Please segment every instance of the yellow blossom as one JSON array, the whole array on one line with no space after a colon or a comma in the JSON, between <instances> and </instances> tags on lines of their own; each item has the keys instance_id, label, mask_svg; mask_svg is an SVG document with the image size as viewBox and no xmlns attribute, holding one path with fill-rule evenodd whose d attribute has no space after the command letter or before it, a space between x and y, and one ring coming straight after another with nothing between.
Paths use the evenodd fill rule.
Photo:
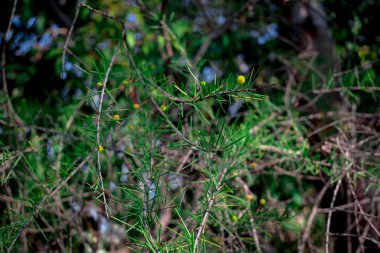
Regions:
<instances>
[{"instance_id":1,"label":"yellow blossom","mask_svg":"<svg viewBox=\"0 0 380 253\"><path fill-rule=\"evenodd\" d=\"M133 106L133 108L137 110L138 108L139 110L140 106L138 103L134 103Z\"/></svg>"},{"instance_id":2,"label":"yellow blossom","mask_svg":"<svg viewBox=\"0 0 380 253\"><path fill-rule=\"evenodd\" d=\"M97 85L97 87L102 87L103 85L103 83L102 82L98 82Z\"/></svg>"},{"instance_id":3,"label":"yellow blossom","mask_svg":"<svg viewBox=\"0 0 380 253\"><path fill-rule=\"evenodd\" d=\"M167 106L164 104L163 103L160 107L163 112L165 112L167 110Z\"/></svg>"},{"instance_id":4,"label":"yellow blossom","mask_svg":"<svg viewBox=\"0 0 380 253\"><path fill-rule=\"evenodd\" d=\"M117 114L113 116L113 120L117 121L120 120L120 116Z\"/></svg>"},{"instance_id":5,"label":"yellow blossom","mask_svg":"<svg viewBox=\"0 0 380 253\"><path fill-rule=\"evenodd\" d=\"M266 200L262 198L262 200L261 198L259 202L260 204L261 205L265 205L266 204Z\"/></svg>"},{"instance_id":6,"label":"yellow blossom","mask_svg":"<svg viewBox=\"0 0 380 253\"><path fill-rule=\"evenodd\" d=\"M237 78L237 82L242 85L245 83L245 77L241 75L240 74Z\"/></svg>"},{"instance_id":7,"label":"yellow blossom","mask_svg":"<svg viewBox=\"0 0 380 253\"><path fill-rule=\"evenodd\" d=\"M252 169L256 169L257 167L257 163L253 162L251 163L250 164L250 165Z\"/></svg>"},{"instance_id":8,"label":"yellow blossom","mask_svg":"<svg viewBox=\"0 0 380 253\"><path fill-rule=\"evenodd\" d=\"M246 197L247 200L250 201L253 199L253 195L251 194L247 194Z\"/></svg>"},{"instance_id":9,"label":"yellow blossom","mask_svg":"<svg viewBox=\"0 0 380 253\"><path fill-rule=\"evenodd\" d=\"M232 219L235 223L238 219L239 218L235 215L234 216L233 214Z\"/></svg>"},{"instance_id":10,"label":"yellow blossom","mask_svg":"<svg viewBox=\"0 0 380 253\"><path fill-rule=\"evenodd\" d=\"M100 152L104 151L104 147L101 145L98 146L98 151Z\"/></svg>"}]
</instances>

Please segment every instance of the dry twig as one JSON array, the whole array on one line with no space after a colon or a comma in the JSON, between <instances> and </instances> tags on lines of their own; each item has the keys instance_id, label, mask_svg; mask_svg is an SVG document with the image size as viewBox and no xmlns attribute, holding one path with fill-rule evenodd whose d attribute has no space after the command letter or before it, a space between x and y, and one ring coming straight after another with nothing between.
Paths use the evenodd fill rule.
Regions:
<instances>
[{"instance_id":1,"label":"dry twig","mask_svg":"<svg viewBox=\"0 0 380 253\"><path fill-rule=\"evenodd\" d=\"M12 252L14 246L17 241L26 228L29 227L33 220L38 217L39 214L44 206L46 201L50 198L54 196L63 186L67 184L67 183L91 158L91 155L88 155L65 179L59 178L54 185L43 198L36 207L33 212L32 218L31 216L22 227L10 245L7 250L7 252ZM74 165L78 160L78 159L74 161Z\"/></svg>"}]
</instances>

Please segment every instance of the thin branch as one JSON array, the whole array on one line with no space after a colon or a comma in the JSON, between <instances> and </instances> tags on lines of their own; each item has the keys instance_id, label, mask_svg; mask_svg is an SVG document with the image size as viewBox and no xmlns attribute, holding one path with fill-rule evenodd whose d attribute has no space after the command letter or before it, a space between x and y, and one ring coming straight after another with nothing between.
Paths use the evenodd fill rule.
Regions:
<instances>
[{"instance_id":1,"label":"thin branch","mask_svg":"<svg viewBox=\"0 0 380 253\"><path fill-rule=\"evenodd\" d=\"M257 90L253 88L241 89L236 89L223 91L206 95L206 96L195 98L188 99L184 99L180 97L174 96L164 90L160 87L158 85L154 84L152 80L148 81L164 95L169 99L177 103L194 103L213 98L219 96L234 94L239 93L245 93L249 94L256 91Z\"/></svg>"},{"instance_id":2,"label":"thin branch","mask_svg":"<svg viewBox=\"0 0 380 253\"><path fill-rule=\"evenodd\" d=\"M203 147L192 141L185 136L173 123L163 111L157 103L155 99L151 96L149 96L149 98L156 109L163 117L167 123L176 133L181 139L190 145L196 148L205 152L214 152L214 153L218 151L218 150L211 149L213 150L207 150Z\"/></svg>"},{"instance_id":3,"label":"thin branch","mask_svg":"<svg viewBox=\"0 0 380 253\"><path fill-rule=\"evenodd\" d=\"M101 128L100 122L101 120L102 108L104 100L104 97L108 80L110 72L113 66L120 48L122 41L125 36L127 30L125 25L124 24L122 34L117 46L115 48L109 65L107 69L105 77L102 83L102 87L98 109L96 115L96 138L97 146L98 148L101 144L100 136ZM97 160L98 172L101 185L103 198L105 209L107 220L109 217L107 202L104 187L103 177L101 171L101 162L100 151L101 150L97 149Z\"/></svg>"},{"instance_id":4,"label":"thin branch","mask_svg":"<svg viewBox=\"0 0 380 253\"><path fill-rule=\"evenodd\" d=\"M251 214L250 220L252 233L253 235L256 246L257 251L258 253L262 253L261 247L260 244L258 235L257 230L255 226L254 214Z\"/></svg>"},{"instance_id":5,"label":"thin branch","mask_svg":"<svg viewBox=\"0 0 380 253\"><path fill-rule=\"evenodd\" d=\"M10 100L8 88L6 76L6 56L7 38L10 33L11 28L14 16L15 16L16 9L18 0L14 0L8 25L2 40L3 40L1 60L2 60L1 66L2 76L3 88L7 101L7 116L9 120L11 126L13 122L14 117L18 122L22 122L17 116ZM10 130L9 132L8 137L9 143L11 146L11 132Z\"/></svg>"},{"instance_id":6,"label":"thin branch","mask_svg":"<svg viewBox=\"0 0 380 253\"><path fill-rule=\"evenodd\" d=\"M353 183L350 177L349 172L347 175L347 178L349 182L349 187L352 194L353 195L356 206L358 207L361 213L365 213L358 199L354 189L353 187ZM379 231L369 218L368 219L367 215L363 215L364 219L368 222L371 227L375 232L378 237L380 237L380 233Z\"/></svg>"},{"instance_id":7,"label":"thin branch","mask_svg":"<svg viewBox=\"0 0 380 253\"><path fill-rule=\"evenodd\" d=\"M205 226L208 219L209 214L213 206L217 196L222 187L223 179L227 171L228 167L226 165L219 177L215 192L212 194L211 199L207 208L205 212L204 216L200 225L197 229L198 231L194 242L194 246L193 253L196 253L196 250L198 246L200 238L204 231Z\"/></svg>"},{"instance_id":8,"label":"thin branch","mask_svg":"<svg viewBox=\"0 0 380 253\"><path fill-rule=\"evenodd\" d=\"M10 34L10 32L17 5L18 0L14 0L13 3L13 4L10 17L7 28L3 37L2 57L2 66L1 64L2 71L2 75L3 87L5 94L9 101L8 86L7 88L6 73L5 67L6 63L6 45L8 34Z\"/></svg>"},{"instance_id":9,"label":"thin branch","mask_svg":"<svg viewBox=\"0 0 380 253\"><path fill-rule=\"evenodd\" d=\"M291 155L298 156L302 154L302 151L296 151L288 149L282 149L278 147L274 146L265 145L261 145L257 147L259 150L268 151L281 154L287 155Z\"/></svg>"},{"instance_id":10,"label":"thin branch","mask_svg":"<svg viewBox=\"0 0 380 253\"><path fill-rule=\"evenodd\" d=\"M370 228L370 224L369 226L368 222L364 229L363 233L360 235L359 240L359 245L356 251L356 253L360 253L360 251L364 253L365 252L364 245L364 241L368 234Z\"/></svg>"},{"instance_id":11,"label":"thin branch","mask_svg":"<svg viewBox=\"0 0 380 253\"><path fill-rule=\"evenodd\" d=\"M61 161L63 153L64 145L64 135L65 137L69 129L74 121L75 117L77 116L78 112L85 102L85 101L83 98L76 109L77 110L73 113L72 114L66 123L65 128L62 135L60 137L59 148L60 146L60 151L57 156L56 161L56 167L57 173L59 176L59 173L61 165Z\"/></svg>"},{"instance_id":12,"label":"thin branch","mask_svg":"<svg viewBox=\"0 0 380 253\"><path fill-rule=\"evenodd\" d=\"M71 26L70 27L65 43L63 48L62 57L62 70L61 68L62 74L64 73L65 63L66 54L72 33L76 22L79 14L80 6L80 1L78 0L77 1L76 9L73 21Z\"/></svg>"},{"instance_id":13,"label":"thin branch","mask_svg":"<svg viewBox=\"0 0 380 253\"><path fill-rule=\"evenodd\" d=\"M209 36L208 35L206 40L198 50L198 51L193 59L193 65L195 66L204 55L207 51L212 41L216 39L222 35L235 23L235 19L236 19L241 15L242 15L248 6L256 4L259 1L255 0L250 0L241 6L241 8L237 11L224 23L218 27L214 29L214 30Z\"/></svg>"},{"instance_id":14,"label":"thin branch","mask_svg":"<svg viewBox=\"0 0 380 253\"><path fill-rule=\"evenodd\" d=\"M184 157L183 157L181 162L179 166L177 167L176 172L176 173L180 173L183 169L188 160L193 153L194 152L193 150L189 150Z\"/></svg>"},{"instance_id":15,"label":"thin branch","mask_svg":"<svg viewBox=\"0 0 380 253\"><path fill-rule=\"evenodd\" d=\"M374 92L378 92L380 91L380 87L359 87L355 86L353 87L337 87L329 89L318 89L312 90L310 91L314 94L336 93L338 92L349 91L357 91Z\"/></svg>"},{"instance_id":16,"label":"thin branch","mask_svg":"<svg viewBox=\"0 0 380 253\"><path fill-rule=\"evenodd\" d=\"M326 232L325 237L326 241L325 242L325 249L326 253L329 253L329 239L331 222L332 214L333 209L336 198L342 182L344 177L347 175L349 170L352 166L352 164L348 164L343 171L341 177L338 181L338 182L334 190L333 197L330 204L330 210L328 216ZM346 153L349 151L344 151L342 148L339 138L336 138L336 141L338 145L342 152ZM348 157L348 154L346 154L346 157Z\"/></svg>"},{"instance_id":17,"label":"thin branch","mask_svg":"<svg viewBox=\"0 0 380 253\"><path fill-rule=\"evenodd\" d=\"M359 235L346 233L329 233L329 235L336 236L340 236L359 237ZM374 238L368 237L362 237L363 239L364 241L364 239L372 242L378 246L379 248L380 246L380 245L379 241L375 240Z\"/></svg>"},{"instance_id":18,"label":"thin branch","mask_svg":"<svg viewBox=\"0 0 380 253\"><path fill-rule=\"evenodd\" d=\"M332 200L330 204L330 210L328 214L327 226L326 230L325 241L325 252L328 253L329 253L329 242L330 228L331 224L332 212L337 195L338 192L343 179L343 175L339 180L334 190L333 196Z\"/></svg>"},{"instance_id":19,"label":"thin branch","mask_svg":"<svg viewBox=\"0 0 380 253\"><path fill-rule=\"evenodd\" d=\"M0 119L0 124L10 127L19 127L33 130L50 134L60 135L64 135L66 139L67 138L70 137L68 138L79 140L79 137L76 136L71 134L65 134L61 131L49 128L42 127L31 125L27 125L23 124L21 127L19 124L9 124L3 120Z\"/></svg>"},{"instance_id":20,"label":"thin branch","mask_svg":"<svg viewBox=\"0 0 380 253\"><path fill-rule=\"evenodd\" d=\"M181 45L177 37L164 20L160 20L160 23L163 29L165 35L166 33L171 36L173 40L177 42L178 48L179 51L182 57L184 58L187 65L190 66L191 69L195 68L189 59L189 58L186 51Z\"/></svg>"},{"instance_id":21,"label":"thin branch","mask_svg":"<svg viewBox=\"0 0 380 253\"><path fill-rule=\"evenodd\" d=\"M311 212L309 216L308 221L303 232L301 243L299 247L299 253L303 253L304 251L305 245L307 241L309 238L311 227L316 215L318 212L318 206L326 192L330 185L330 184L331 183L327 182L318 195L317 199L315 201Z\"/></svg>"},{"instance_id":22,"label":"thin branch","mask_svg":"<svg viewBox=\"0 0 380 253\"><path fill-rule=\"evenodd\" d=\"M345 204L338 206L337 206L331 209L329 208L318 208L318 212L323 213L328 213L330 210L335 211L343 211L347 209L351 209L355 206L356 202L352 202L350 203ZM368 204L380 201L380 197L376 197L372 198L368 198L360 200L359 203L362 205ZM364 215L366 213L359 213L361 212L357 213L360 214Z\"/></svg>"},{"instance_id":23,"label":"thin branch","mask_svg":"<svg viewBox=\"0 0 380 253\"><path fill-rule=\"evenodd\" d=\"M0 167L0 173L2 173L7 169L13 165L14 165L14 160L16 160L20 157L24 156L24 154L29 153L33 153L37 151L32 147L29 147L22 151L18 151L14 152L8 154L8 158L6 154L6 152L3 152L0 157L3 158L1 159L6 161L2 163Z\"/></svg>"},{"instance_id":24,"label":"thin branch","mask_svg":"<svg viewBox=\"0 0 380 253\"><path fill-rule=\"evenodd\" d=\"M88 5L83 2L79 1L79 4L93 12L101 15L107 18L114 20L119 23L123 25L124 25L124 21L116 17L109 15L106 13L102 11L95 9L92 7Z\"/></svg>"}]
</instances>

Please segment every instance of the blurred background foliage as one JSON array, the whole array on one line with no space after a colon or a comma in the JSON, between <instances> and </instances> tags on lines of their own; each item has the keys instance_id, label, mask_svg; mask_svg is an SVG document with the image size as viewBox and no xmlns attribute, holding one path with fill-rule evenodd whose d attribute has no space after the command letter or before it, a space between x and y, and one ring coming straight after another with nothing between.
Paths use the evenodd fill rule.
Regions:
<instances>
[{"instance_id":1,"label":"blurred background foliage","mask_svg":"<svg viewBox=\"0 0 380 253\"><path fill-rule=\"evenodd\" d=\"M137 1L96 1L89 3L92 7L127 23L128 28L127 41L133 52L139 65L158 79L169 75L170 81L186 82L185 70L190 62L202 80L212 84L214 78L224 78L230 73L248 74L253 69L260 70L256 79L256 85L275 84L273 89L261 91L271 97L271 102L282 101L286 80L289 74L288 66L296 66L293 70L297 92L309 95L311 90L326 87L373 86L377 83L379 44L380 37L376 32L378 4L374 1L362 1L359 5L354 0L338 4L334 1L236 1L232 2L218 1L148 1L144 3ZM39 125L45 117L34 118L34 114L48 115L53 119L63 118L61 123L66 122L61 113L67 112L65 105L74 103L91 89L92 84L102 80L103 76L91 74L94 69L104 71L120 36L122 28L117 22L96 13L87 8L81 7L68 47L70 52L65 55L65 63L62 68L62 49L74 17L76 4L72 1L25 1L19 2L7 43L6 66L9 93L17 111L27 112L31 119L25 118L27 122ZM127 58L120 58L114 68L111 86L123 88L126 83L135 81L127 75L131 68ZM317 108L308 105L305 110L302 104L297 104L301 111L325 111L342 106L333 102L336 94L328 95L316 102ZM356 100L359 110L367 111L371 106L372 112L378 109L371 95L361 94L361 100L352 93L345 100ZM5 29L13 1L4 1L1 18L1 38L5 38ZM300 103L309 104L301 98ZM173 46L167 46L167 39Z\"/></svg>"},{"instance_id":2,"label":"blurred background foliage","mask_svg":"<svg viewBox=\"0 0 380 253\"><path fill-rule=\"evenodd\" d=\"M378 69L379 37L376 32L378 4L374 1L362 1L359 5L354 1L347 1L338 4L334 1L313 1L309 2L295 1L252 1L251 5L243 9L247 2L203 1L147 1L144 5L145 11L139 7L138 1L95 1L88 4L95 8L128 23L127 40L138 60L139 64L143 64L154 74L159 76L168 72L180 76L187 61L182 53L184 49L190 59L194 59L200 48L210 37L215 37L200 59L196 59L196 68L207 82L211 82L216 74L218 78L225 76L229 73L248 73L254 67L262 69L258 81L267 82L275 81L279 87L285 74L284 61L298 66L303 87L309 88L310 79L316 75L313 71L307 75L307 62L317 53L325 57L330 67L319 71L326 78L334 68L338 71L370 63L375 72L371 76L376 79L375 74ZM121 26L115 22L82 7L69 46L74 55L67 54L67 60L62 74L61 63L62 48L69 28L73 21L76 3L72 1L30 1L26 0L19 3L9 38L7 51L7 69L10 89L13 98L20 99L29 96L39 98L53 94L73 94L80 89L84 92L82 83L88 81L88 77L81 69L90 68L102 62L102 55L109 58L121 32ZM1 38L5 37L4 33L13 1L4 1L1 18ZM173 49L167 51L160 21L164 20L170 29L169 39L173 41ZM126 61L119 59L117 66L121 70L127 68ZM114 84L120 83L121 77ZM34 89L37 84L40 89Z\"/></svg>"}]
</instances>

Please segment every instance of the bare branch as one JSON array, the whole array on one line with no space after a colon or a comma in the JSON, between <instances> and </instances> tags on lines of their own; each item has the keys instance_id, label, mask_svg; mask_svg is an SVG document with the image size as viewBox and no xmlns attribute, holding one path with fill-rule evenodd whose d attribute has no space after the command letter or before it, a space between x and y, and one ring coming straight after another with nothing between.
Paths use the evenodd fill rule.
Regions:
<instances>
[{"instance_id":1,"label":"bare branch","mask_svg":"<svg viewBox=\"0 0 380 253\"><path fill-rule=\"evenodd\" d=\"M77 3L74 18L69 30L65 43L63 48L62 57L62 66L61 70L62 74L64 73L66 53L68 48L68 44L69 44L72 33L77 19L79 14L80 6L80 2L81 1L77 0Z\"/></svg>"}]
</instances>

